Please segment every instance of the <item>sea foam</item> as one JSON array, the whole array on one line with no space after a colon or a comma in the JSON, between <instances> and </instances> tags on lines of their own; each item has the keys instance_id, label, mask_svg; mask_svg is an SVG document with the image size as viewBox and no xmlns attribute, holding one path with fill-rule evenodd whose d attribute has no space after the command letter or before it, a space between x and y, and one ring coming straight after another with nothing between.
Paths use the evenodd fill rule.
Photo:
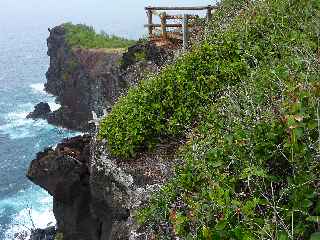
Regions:
<instances>
[{"instance_id":1,"label":"sea foam","mask_svg":"<svg viewBox=\"0 0 320 240\"><path fill-rule=\"evenodd\" d=\"M34 93L39 94L39 93L47 96L48 100L49 101L47 101L49 105L51 110L54 111L58 110L61 106L61 105L55 102L55 96L52 95L46 92L45 93L45 88L44 83L35 83L30 85L31 88Z\"/></svg>"},{"instance_id":2,"label":"sea foam","mask_svg":"<svg viewBox=\"0 0 320 240\"><path fill-rule=\"evenodd\" d=\"M50 107L51 111L55 111L59 109L61 106L61 105L55 102L54 99L50 101L48 101L48 103Z\"/></svg>"},{"instance_id":3,"label":"sea foam","mask_svg":"<svg viewBox=\"0 0 320 240\"><path fill-rule=\"evenodd\" d=\"M46 94L45 90L44 83L33 83L35 84L31 84L30 86L34 93L37 93Z\"/></svg>"},{"instance_id":4,"label":"sea foam","mask_svg":"<svg viewBox=\"0 0 320 240\"><path fill-rule=\"evenodd\" d=\"M5 134L8 135L12 139L19 139L29 137L33 137L37 135L39 131L46 129L49 130L53 128L53 126L49 125L48 125L46 121L41 119L37 120L28 119L26 118L27 114L33 110L29 106L27 111L21 111L11 112L5 115L4 119L6 123L2 125L0 125L0 131Z\"/></svg>"},{"instance_id":5,"label":"sea foam","mask_svg":"<svg viewBox=\"0 0 320 240\"><path fill-rule=\"evenodd\" d=\"M14 209L16 211L16 215L12 215L10 226L5 233L5 240L18 240L17 234L24 232L28 235L30 235L30 230L34 228L45 228L49 226L54 226L56 222L52 210L52 197L42 189L33 186L25 190L20 191L12 197L0 201L0 205L1 209L10 208ZM27 235L27 240L29 237Z\"/></svg>"},{"instance_id":6,"label":"sea foam","mask_svg":"<svg viewBox=\"0 0 320 240\"><path fill-rule=\"evenodd\" d=\"M29 137L35 137L40 131L45 130L51 130L54 126L47 124L46 120L40 119L35 120L31 119L27 119L26 117L34 108L34 103L26 103L20 105L16 107L15 111L7 113L3 116L0 116L6 122L0 126L0 132L1 132L7 135L12 139L19 139ZM29 86L34 94L39 94L43 95L44 99L49 105L51 110L54 111L58 110L61 106L55 102L55 97L49 94L44 91L44 83L36 83Z\"/></svg>"}]
</instances>

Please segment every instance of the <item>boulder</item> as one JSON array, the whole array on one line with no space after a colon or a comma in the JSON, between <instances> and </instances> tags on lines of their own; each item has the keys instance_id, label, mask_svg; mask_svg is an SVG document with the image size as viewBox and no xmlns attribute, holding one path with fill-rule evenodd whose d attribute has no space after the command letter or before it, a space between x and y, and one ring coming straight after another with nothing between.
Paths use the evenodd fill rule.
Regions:
<instances>
[{"instance_id":1,"label":"boulder","mask_svg":"<svg viewBox=\"0 0 320 240\"><path fill-rule=\"evenodd\" d=\"M39 119L46 119L49 114L51 111L49 104L44 102L40 102L34 107L34 111L28 114L26 118Z\"/></svg>"}]
</instances>

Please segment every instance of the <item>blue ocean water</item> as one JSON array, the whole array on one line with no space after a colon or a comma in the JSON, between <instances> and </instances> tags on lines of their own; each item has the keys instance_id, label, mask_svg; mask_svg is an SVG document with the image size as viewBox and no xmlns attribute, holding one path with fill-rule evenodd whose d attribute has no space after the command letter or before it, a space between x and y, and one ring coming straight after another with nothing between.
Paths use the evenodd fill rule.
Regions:
<instances>
[{"instance_id":1,"label":"blue ocean water","mask_svg":"<svg viewBox=\"0 0 320 240\"><path fill-rule=\"evenodd\" d=\"M54 98L43 91L45 79L44 74L48 66L48 60L46 56L46 46L40 42L34 42L35 38L22 32L17 33L9 33L5 36L0 36L0 143L0 239L10 240L14 239L15 233L31 228L34 224L38 227L46 227L47 224L54 224L54 218L51 211L52 199L48 194L27 180L25 176L28 165L38 151L42 151L45 147L55 145L63 138L75 135L76 133L62 129L49 125L43 120L36 121L25 118L28 112L32 111L35 104L41 101L48 101L53 109L60 107L54 102Z\"/></svg>"},{"instance_id":2,"label":"blue ocean water","mask_svg":"<svg viewBox=\"0 0 320 240\"><path fill-rule=\"evenodd\" d=\"M49 125L43 120L36 121L25 118L28 113L33 110L33 106L41 101L49 102L53 110L59 107L54 101L54 97L47 94L43 91L45 81L45 73L48 67L49 60L46 54L46 39L48 35L47 28L55 26L64 22L85 23L93 26L97 29L113 34L136 39L146 34L143 25L146 20L144 6L151 5L161 5L168 6L177 5L184 6L214 4L212 0L142 0L132 1L122 0L114 1L94 0L90 1L84 0L71 0L67 1L57 0L31 0L27 1L13 0L0 0L0 7L0 240L15 240L15 234L24 230L28 231L34 225L38 227L45 227L55 222L52 212L52 198L43 190L29 182L25 176L30 161L35 158L37 152L42 150L46 147L55 145L64 138L80 134Z\"/></svg>"}]
</instances>

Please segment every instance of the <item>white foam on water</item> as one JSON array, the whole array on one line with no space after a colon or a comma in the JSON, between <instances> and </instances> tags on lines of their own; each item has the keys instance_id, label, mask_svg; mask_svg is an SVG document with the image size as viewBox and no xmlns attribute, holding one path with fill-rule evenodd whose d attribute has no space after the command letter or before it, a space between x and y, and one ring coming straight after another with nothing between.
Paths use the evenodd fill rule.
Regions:
<instances>
[{"instance_id":1,"label":"white foam on water","mask_svg":"<svg viewBox=\"0 0 320 240\"><path fill-rule=\"evenodd\" d=\"M61 105L56 103L54 100L54 98L52 98L52 100L48 102L48 103L50 107L51 111L55 111L59 109L61 106Z\"/></svg>"},{"instance_id":2,"label":"white foam on water","mask_svg":"<svg viewBox=\"0 0 320 240\"><path fill-rule=\"evenodd\" d=\"M45 90L44 83L34 83L36 84L31 84L30 86L33 92L36 93L46 94Z\"/></svg>"},{"instance_id":3,"label":"white foam on water","mask_svg":"<svg viewBox=\"0 0 320 240\"><path fill-rule=\"evenodd\" d=\"M33 106L30 102L30 104L25 104L19 107L19 109L24 109L21 111L13 112L9 113L4 116L4 119L6 123L2 125L0 125L0 131L5 134L10 136L11 139L19 139L28 137L32 137L36 136L38 132L44 129L50 130L54 127L50 125L44 120L40 119L39 120L27 119L26 117L31 110L32 112ZM22 111L26 109L28 110L26 111Z\"/></svg>"},{"instance_id":4,"label":"white foam on water","mask_svg":"<svg viewBox=\"0 0 320 240\"><path fill-rule=\"evenodd\" d=\"M45 95L49 98L48 103L50 107L51 111L55 111L59 109L61 106L61 105L56 103L55 100L55 96L52 95L46 92L45 89L44 83L34 83L36 84L31 84L30 86L32 90L35 94L40 94L38 93Z\"/></svg>"},{"instance_id":5,"label":"white foam on water","mask_svg":"<svg viewBox=\"0 0 320 240\"><path fill-rule=\"evenodd\" d=\"M31 187L25 191L21 191L16 194L13 197L0 201L0 205L1 209L10 207L16 210L17 214L12 217L9 229L5 233L5 240L18 240L17 235L18 233L25 232L26 234L30 234L30 229L37 228L45 228L49 226L54 226L56 222L52 210L52 198L43 190L33 187Z\"/></svg>"},{"instance_id":6,"label":"white foam on water","mask_svg":"<svg viewBox=\"0 0 320 240\"><path fill-rule=\"evenodd\" d=\"M44 228L55 225L55 219L52 210L52 198L44 191L34 186L33 186L23 191L20 191L13 196L2 200L0 198L0 216L9 217L10 222L6 226L0 226L0 230L3 227L7 229L3 240L19 240L17 233L26 232L25 240L29 238L30 230L33 226L37 228ZM34 103L30 102L15 107L12 112L0 114L1 119L3 123L0 124L0 132L6 134L12 139L17 139L33 137L41 136L56 127L48 124L46 120L39 120L27 119L26 117L34 108ZM44 91L44 86L41 82L30 86L33 93L37 94L41 94L41 98L48 102L52 111L57 110L61 106L54 101L55 97L48 94ZM78 135L78 133L70 132L63 134L67 137ZM17 213L14 215L6 215L12 211ZM39 144L34 147L39 148Z\"/></svg>"}]
</instances>

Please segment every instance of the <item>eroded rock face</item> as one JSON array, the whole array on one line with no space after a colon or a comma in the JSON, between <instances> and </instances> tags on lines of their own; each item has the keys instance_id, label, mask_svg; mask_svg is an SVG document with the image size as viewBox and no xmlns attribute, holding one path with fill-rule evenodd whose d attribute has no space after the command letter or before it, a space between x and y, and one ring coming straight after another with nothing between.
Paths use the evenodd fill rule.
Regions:
<instances>
[{"instance_id":1,"label":"eroded rock face","mask_svg":"<svg viewBox=\"0 0 320 240\"><path fill-rule=\"evenodd\" d=\"M124 160L113 158L106 149L104 142L94 141L92 150L93 154L91 162L91 171L90 181L92 201L94 203L91 207L93 213L103 222L101 239L115 239L119 240L150 239L148 232L141 230L133 217L136 210L140 208L149 200L151 195L157 191L168 179L172 175L173 157L177 145L173 145L165 148L158 147L154 153L144 153L140 154L134 159ZM111 227L110 225L110 214L111 216ZM100 211L104 209L107 211Z\"/></svg>"},{"instance_id":2,"label":"eroded rock face","mask_svg":"<svg viewBox=\"0 0 320 240\"><path fill-rule=\"evenodd\" d=\"M81 136L65 140L54 149L48 149L38 154L36 159L32 161L27 174L28 178L36 184L47 190L54 198L53 211L57 221L57 231L62 233L65 240L85 240L144 239L148 238L147 232L139 232L138 226L133 219L134 212L149 200L151 194L158 190L161 185L170 177L172 168L172 153L161 150L152 154L142 154L129 162L111 157L105 149L105 143L97 141L89 136Z\"/></svg>"},{"instance_id":3,"label":"eroded rock face","mask_svg":"<svg viewBox=\"0 0 320 240\"><path fill-rule=\"evenodd\" d=\"M45 87L46 91L56 96L61 105L61 109L51 114L48 119L49 123L66 127L72 129L81 130L88 129L88 122L92 117L92 111L96 112L99 116L103 113L103 109L111 106L119 95L120 91L125 86L120 77L120 73L119 64L122 57L122 53L118 51L108 51L104 49L89 49L71 48L68 44L65 38L66 33L63 25L51 29L49 37L47 41L48 49L48 54L50 58L50 66L46 74L47 80Z\"/></svg>"},{"instance_id":4,"label":"eroded rock face","mask_svg":"<svg viewBox=\"0 0 320 240\"><path fill-rule=\"evenodd\" d=\"M147 72L156 73L172 54L171 52L149 43L137 44L131 47L125 53L120 50L71 48L66 41L66 31L62 25L50 30L50 35L47 40L48 50L48 55L50 58L50 65L46 74L47 80L45 87L46 91L56 96L58 101L61 105L61 109L50 114L48 118L49 123L62 126L70 129L81 130L88 130L88 121L92 119L92 110L99 116L102 115L104 109L109 110L121 94L125 94L128 87L137 83L144 77Z\"/></svg>"},{"instance_id":5,"label":"eroded rock face","mask_svg":"<svg viewBox=\"0 0 320 240\"><path fill-rule=\"evenodd\" d=\"M29 240L53 240L55 239L56 231L55 227L49 227L45 229L36 229L31 232L31 236L30 236Z\"/></svg>"},{"instance_id":6,"label":"eroded rock face","mask_svg":"<svg viewBox=\"0 0 320 240\"><path fill-rule=\"evenodd\" d=\"M100 225L97 219L90 213L90 204L91 200L89 180L90 175L89 170L90 150L89 146L91 137L87 136L81 136L65 140L54 149L47 149L43 152L37 154L37 158L32 161L28 171L27 176L31 181L45 189L53 196L54 200L53 210L57 221L58 230L64 233L64 239L94 240L99 239Z\"/></svg>"}]
</instances>

